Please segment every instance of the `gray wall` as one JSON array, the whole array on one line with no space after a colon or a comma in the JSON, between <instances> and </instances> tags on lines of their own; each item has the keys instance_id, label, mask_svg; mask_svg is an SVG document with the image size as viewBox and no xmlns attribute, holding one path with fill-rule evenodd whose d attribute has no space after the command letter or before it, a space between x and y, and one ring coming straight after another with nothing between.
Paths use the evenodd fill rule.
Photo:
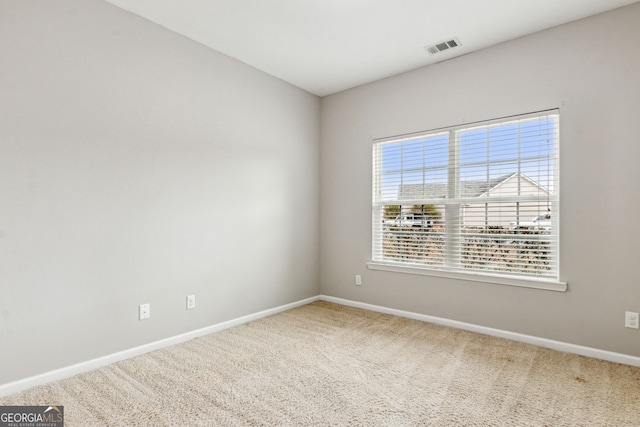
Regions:
<instances>
[{"instance_id":1,"label":"gray wall","mask_svg":"<svg viewBox=\"0 0 640 427\"><path fill-rule=\"evenodd\" d=\"M123 350L319 294L319 98L99 0L0 1L0 384ZM139 322L137 310L140 303L151 303L151 319ZM186 312L186 294L197 294L197 309Z\"/></svg>"},{"instance_id":2,"label":"gray wall","mask_svg":"<svg viewBox=\"0 0 640 427\"><path fill-rule=\"evenodd\" d=\"M638 276L640 191L640 150L638 122L640 115L640 50L635 46L640 37L640 4L565 25L461 57L323 98L321 121L321 287L323 294L632 355L640 356L640 332L624 328L624 310L640 311L640 280ZM365 265L371 256L371 139L546 109L560 107L561 167L561 279L569 282L569 290L564 293L370 270ZM362 274L363 286L354 286L354 274Z\"/></svg>"}]
</instances>

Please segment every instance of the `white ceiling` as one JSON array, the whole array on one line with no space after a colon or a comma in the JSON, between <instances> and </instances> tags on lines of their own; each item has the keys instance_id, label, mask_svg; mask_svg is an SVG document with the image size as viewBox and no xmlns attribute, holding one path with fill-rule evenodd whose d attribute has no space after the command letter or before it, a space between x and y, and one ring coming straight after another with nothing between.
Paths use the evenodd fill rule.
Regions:
<instances>
[{"instance_id":1,"label":"white ceiling","mask_svg":"<svg viewBox=\"0 0 640 427\"><path fill-rule=\"evenodd\" d=\"M105 0L113 4L317 95L323 96L467 53L548 28L633 3L639 0ZM463 46L431 56L425 51L425 46L447 40L456 36Z\"/></svg>"}]
</instances>

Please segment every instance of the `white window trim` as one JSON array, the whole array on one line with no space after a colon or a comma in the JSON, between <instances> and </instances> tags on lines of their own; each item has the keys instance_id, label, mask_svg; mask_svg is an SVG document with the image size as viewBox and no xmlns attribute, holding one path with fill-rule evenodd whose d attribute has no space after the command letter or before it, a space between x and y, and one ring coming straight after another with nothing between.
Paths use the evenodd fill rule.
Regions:
<instances>
[{"instance_id":1,"label":"white window trim","mask_svg":"<svg viewBox=\"0 0 640 427\"><path fill-rule=\"evenodd\" d=\"M560 270L557 271L557 278L513 275L506 273L498 273L478 271L451 270L441 266L435 268L428 265L405 263L398 263L391 261L374 260L367 262L367 269L436 277L476 282L520 287L562 292L566 292L568 288L568 283L560 280ZM483 125L500 122L517 117L523 118L529 116L534 117L545 111L533 113L480 122ZM441 133L448 133L453 136L457 130L469 128L470 124L463 124L458 126L448 127ZM372 247L372 257L376 259L375 252L380 252L382 248L374 243ZM388 140L396 140L398 136L374 139L376 143ZM372 188L375 194L381 184L380 182L374 182ZM425 133L423 132L402 136L407 138ZM559 204L556 200L554 212L559 212ZM559 252L555 254L559 266ZM374 154L374 167L375 169L376 154ZM546 111L559 111L558 108ZM458 154L449 152L449 156ZM556 168L556 177L560 174ZM373 211L373 219L377 218ZM452 144L457 148L459 144Z\"/></svg>"},{"instance_id":2,"label":"white window trim","mask_svg":"<svg viewBox=\"0 0 640 427\"><path fill-rule=\"evenodd\" d=\"M511 286L546 290L560 292L566 292L568 288L567 282L559 281L548 279L501 274L500 275L481 272L474 272L448 271L444 269L434 269L427 266L387 262L371 261L367 263L367 269L393 272L453 279L476 282Z\"/></svg>"}]
</instances>

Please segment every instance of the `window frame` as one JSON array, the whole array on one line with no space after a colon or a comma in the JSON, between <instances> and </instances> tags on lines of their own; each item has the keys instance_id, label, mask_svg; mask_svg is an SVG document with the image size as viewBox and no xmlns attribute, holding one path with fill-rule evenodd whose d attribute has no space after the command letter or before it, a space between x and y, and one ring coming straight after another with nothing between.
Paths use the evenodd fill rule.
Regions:
<instances>
[{"instance_id":1,"label":"window frame","mask_svg":"<svg viewBox=\"0 0 640 427\"><path fill-rule=\"evenodd\" d=\"M559 155L560 113L558 108L448 127L397 136L373 139L372 187L372 259L367 264L370 269L457 279L461 280L542 289L563 292L567 290L567 283L560 280L559 189ZM553 171L554 195L552 200L554 216L552 235L554 239L555 249L552 253L555 268L550 276L544 276L519 272L514 274L492 270L462 268L458 265L461 261L460 243L461 223L458 217L462 204L457 202L456 185L460 184L460 134L476 128L506 126L513 123L520 124L524 121L545 116L555 116L556 124L553 137ZM382 255L383 250L382 223L384 217L383 206L391 204L382 200L382 176L380 160L383 144L405 141L418 138L428 138L448 135L447 143L448 157L446 166L447 174L447 202L443 203L445 208L444 257L444 265L440 266L386 259ZM519 152L518 163L523 158ZM395 197L400 201L399 195ZM491 161L487 159L489 166Z\"/></svg>"}]
</instances>

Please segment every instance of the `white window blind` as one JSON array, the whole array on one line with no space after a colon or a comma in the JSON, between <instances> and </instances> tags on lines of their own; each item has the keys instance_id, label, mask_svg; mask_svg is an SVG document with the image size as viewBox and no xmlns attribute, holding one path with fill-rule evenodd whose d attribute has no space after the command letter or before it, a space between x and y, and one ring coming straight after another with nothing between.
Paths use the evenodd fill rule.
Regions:
<instances>
[{"instance_id":1,"label":"white window blind","mask_svg":"<svg viewBox=\"0 0 640 427\"><path fill-rule=\"evenodd\" d=\"M559 195L558 172L559 115L557 110L547 111L400 137L375 140L373 146L373 237L372 260L376 262L462 272L483 272L558 280L559 225L558 218Z\"/></svg>"}]
</instances>

